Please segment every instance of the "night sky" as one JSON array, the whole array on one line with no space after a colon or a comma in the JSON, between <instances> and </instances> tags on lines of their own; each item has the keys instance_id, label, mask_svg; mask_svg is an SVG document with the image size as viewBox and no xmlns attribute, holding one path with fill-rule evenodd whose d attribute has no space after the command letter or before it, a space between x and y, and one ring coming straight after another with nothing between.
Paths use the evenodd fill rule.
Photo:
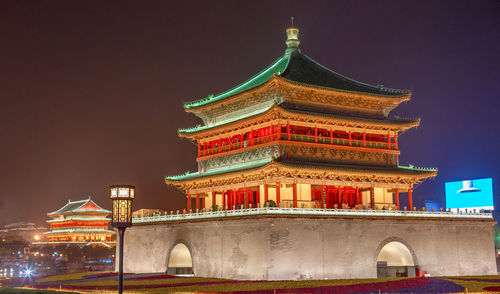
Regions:
<instances>
[{"instance_id":1,"label":"night sky","mask_svg":"<svg viewBox=\"0 0 500 294\"><path fill-rule=\"evenodd\" d=\"M185 199L179 191L164 184L163 177L196 169L196 147L189 140L177 138L176 128L193 126L201 122L196 117L183 111L182 103L224 91L247 79L270 64L285 52L285 31L291 15L300 29L301 51L334 71L367 83L414 91L411 99L390 114L405 117L421 117L421 126L405 133L400 139L400 164L439 168L438 177L420 184L413 195L419 208L426 199L444 200L444 182L472 178L493 177L495 193L500 191L500 115L500 1L369 1L34 1L0 1L0 225L15 221L35 221L42 225L48 212L58 209L70 199L77 200L90 196L109 210L108 186L114 184L136 184L137 194L134 208L159 208L174 210L184 207Z\"/></svg>"}]
</instances>

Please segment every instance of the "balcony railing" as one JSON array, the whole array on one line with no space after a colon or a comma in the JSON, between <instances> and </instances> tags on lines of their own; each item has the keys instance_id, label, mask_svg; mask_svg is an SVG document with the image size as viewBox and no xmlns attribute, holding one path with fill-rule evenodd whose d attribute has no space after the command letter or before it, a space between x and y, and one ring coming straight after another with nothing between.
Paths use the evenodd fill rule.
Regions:
<instances>
[{"instance_id":1,"label":"balcony railing","mask_svg":"<svg viewBox=\"0 0 500 294\"><path fill-rule=\"evenodd\" d=\"M199 157L203 157L223 153L248 147L267 143L278 140L283 141L288 141L305 142L332 145L338 145L360 147L388 150L388 142L383 142L365 141L361 140L338 138L333 138L302 134L290 134L290 140L288 140L288 134L284 133L279 134L275 134L241 141L230 144L212 147L205 150L199 150ZM395 143L391 142L390 145L390 150L397 150Z\"/></svg>"},{"instance_id":2,"label":"balcony railing","mask_svg":"<svg viewBox=\"0 0 500 294\"><path fill-rule=\"evenodd\" d=\"M272 207L266 207L264 208L257 208L230 210L214 211L209 211L194 213L173 213L169 214L134 218L132 222L137 224L144 223L169 222L192 220L217 219L231 217L262 215L270 215L274 216L281 215L285 216L289 215L298 216L346 216L369 217L421 218L436 219L444 218L463 219L493 219L492 213L476 213L472 212L466 213L458 213L449 211L445 212L412 211L400 210L375 210L369 209L365 210L349 209L331 209L309 208L294 208Z\"/></svg>"}]
</instances>

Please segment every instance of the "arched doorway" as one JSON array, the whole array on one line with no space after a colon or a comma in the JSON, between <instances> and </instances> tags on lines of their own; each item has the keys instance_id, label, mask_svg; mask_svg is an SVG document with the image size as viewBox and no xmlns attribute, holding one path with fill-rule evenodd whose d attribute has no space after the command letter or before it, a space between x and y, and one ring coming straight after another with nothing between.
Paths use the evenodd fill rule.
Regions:
<instances>
[{"instance_id":1,"label":"arched doorway","mask_svg":"<svg viewBox=\"0 0 500 294\"><path fill-rule=\"evenodd\" d=\"M400 242L396 241L391 241L384 245L381 249L378 255L377 260L377 278L390 277L415 277L415 269L416 265L414 260L413 255L409 248L404 244Z\"/></svg>"},{"instance_id":2,"label":"arched doorway","mask_svg":"<svg viewBox=\"0 0 500 294\"><path fill-rule=\"evenodd\" d=\"M172 275L191 275L194 273L193 270L192 257L189 249L186 245L182 243L177 243L173 248L170 253L167 265L167 269L166 273Z\"/></svg>"}]
</instances>

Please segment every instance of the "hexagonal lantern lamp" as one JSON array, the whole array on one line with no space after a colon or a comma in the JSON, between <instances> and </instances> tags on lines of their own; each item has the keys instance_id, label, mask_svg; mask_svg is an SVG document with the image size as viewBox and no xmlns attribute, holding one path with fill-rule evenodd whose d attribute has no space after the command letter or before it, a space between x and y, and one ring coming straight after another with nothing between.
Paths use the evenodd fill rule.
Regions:
<instances>
[{"instance_id":1,"label":"hexagonal lantern lamp","mask_svg":"<svg viewBox=\"0 0 500 294\"><path fill-rule=\"evenodd\" d=\"M129 185L114 185L110 187L110 197L113 203L112 218L111 225L117 228L119 233L119 275L118 292L121 294L123 290L123 259L124 237L124 233L126 228L132 226L132 203L135 197L135 186Z\"/></svg>"}]
</instances>

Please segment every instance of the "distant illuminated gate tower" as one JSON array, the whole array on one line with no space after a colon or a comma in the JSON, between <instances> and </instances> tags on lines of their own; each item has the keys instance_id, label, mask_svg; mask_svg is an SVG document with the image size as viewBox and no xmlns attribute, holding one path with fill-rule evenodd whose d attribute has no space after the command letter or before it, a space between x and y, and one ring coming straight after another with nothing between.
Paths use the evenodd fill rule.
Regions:
<instances>
[{"instance_id":1,"label":"distant illuminated gate tower","mask_svg":"<svg viewBox=\"0 0 500 294\"><path fill-rule=\"evenodd\" d=\"M398 134L419 125L420 119L389 118L388 114L401 103L409 100L412 92L364 84L340 75L315 62L299 50L298 28L287 28L287 48L284 55L262 72L231 90L183 105L186 110L203 119L204 125L179 130L179 135L196 141L198 148L198 172L165 177L166 183L175 185L187 194L187 211L209 209L215 204L225 209L235 209L262 206L270 199L280 207L355 208L403 209L399 204L399 193L407 193L409 207L413 208L412 199L412 186L427 178L436 176L438 170L399 166ZM194 197L197 201L193 208L191 202Z\"/></svg>"}]
</instances>

